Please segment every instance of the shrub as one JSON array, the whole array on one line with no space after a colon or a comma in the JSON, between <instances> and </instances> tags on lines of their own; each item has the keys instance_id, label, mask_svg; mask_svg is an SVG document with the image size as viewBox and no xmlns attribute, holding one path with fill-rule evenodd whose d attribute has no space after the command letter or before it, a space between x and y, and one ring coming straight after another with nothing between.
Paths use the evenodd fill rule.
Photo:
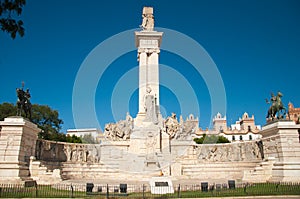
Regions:
<instances>
[{"instance_id":1,"label":"shrub","mask_svg":"<svg viewBox=\"0 0 300 199\"><path fill-rule=\"evenodd\" d=\"M227 138L223 136L210 135L202 134L204 135L200 138L194 138L194 141L198 144L213 144L217 143L215 144L222 143L230 143L230 142Z\"/></svg>"}]
</instances>

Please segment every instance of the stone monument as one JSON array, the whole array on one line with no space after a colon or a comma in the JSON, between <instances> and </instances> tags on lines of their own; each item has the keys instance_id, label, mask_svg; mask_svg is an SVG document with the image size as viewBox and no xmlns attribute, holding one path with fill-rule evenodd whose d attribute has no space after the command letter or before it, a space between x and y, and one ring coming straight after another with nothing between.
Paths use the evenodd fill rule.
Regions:
<instances>
[{"instance_id":1,"label":"stone monument","mask_svg":"<svg viewBox=\"0 0 300 199\"><path fill-rule=\"evenodd\" d=\"M271 98L272 105L268 113L269 123L263 127L261 133L263 137L259 140L239 141L223 144L197 144L192 140L196 136L195 132L199 130L198 126L199 120L191 114L186 120L174 113L170 117L162 118L159 108L159 59L160 47L163 33L155 31L154 25L153 8L146 6L143 10L141 30L135 33L135 41L138 53L139 69L139 90L138 115L133 119L128 112L125 119L115 123L110 123L105 126L105 140L99 144L66 143L37 139L37 133L41 130L35 125L21 117L10 117L0 122L0 179L6 183L34 179L39 183L52 184L68 179L69 184L77 180L83 181L106 180L111 181L115 179L124 181L133 180L138 182L147 181L153 186L152 193L157 193L161 191L165 193L174 193L171 180L179 182L199 183L204 180L213 183L224 183L231 178L240 182L300 181L300 155L299 132L300 126L291 121L284 120L284 107L281 101L282 93L278 93Z\"/></svg>"},{"instance_id":2,"label":"stone monument","mask_svg":"<svg viewBox=\"0 0 300 199\"><path fill-rule=\"evenodd\" d=\"M5 118L5 120L0 122L1 129L0 134L0 177L1 175L0 182L22 183L23 181L30 180L29 166L30 158L31 156L35 156L35 150L38 132L42 131L36 125L27 120L23 118L18 116L11 117Z\"/></svg>"},{"instance_id":3,"label":"stone monument","mask_svg":"<svg viewBox=\"0 0 300 199\"><path fill-rule=\"evenodd\" d=\"M143 13L142 30L135 32L135 43L138 50L139 72L139 104L138 115L135 121L135 125L139 126L142 125L142 121L145 120L146 114L146 110L148 114L146 119L149 120L150 113L154 117L160 117L159 104L159 59L160 47L162 40L163 32L158 32L154 30L154 26L153 7L143 7ZM152 105L149 104L151 101ZM156 115L153 114L156 113Z\"/></svg>"}]
</instances>

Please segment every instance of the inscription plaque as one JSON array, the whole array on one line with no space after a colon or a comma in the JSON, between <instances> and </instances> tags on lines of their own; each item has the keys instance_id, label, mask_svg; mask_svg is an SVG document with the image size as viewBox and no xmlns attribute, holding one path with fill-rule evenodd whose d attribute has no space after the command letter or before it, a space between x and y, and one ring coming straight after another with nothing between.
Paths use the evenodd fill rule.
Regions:
<instances>
[{"instance_id":1,"label":"inscription plaque","mask_svg":"<svg viewBox=\"0 0 300 199\"><path fill-rule=\"evenodd\" d=\"M174 193L174 190L172 182L170 178L168 177L152 177L150 180L151 193L154 194L161 194Z\"/></svg>"},{"instance_id":2,"label":"inscription plaque","mask_svg":"<svg viewBox=\"0 0 300 199\"><path fill-rule=\"evenodd\" d=\"M140 47L149 48L154 48L158 47L158 40L149 40L141 39L140 42Z\"/></svg>"},{"instance_id":3,"label":"inscription plaque","mask_svg":"<svg viewBox=\"0 0 300 199\"><path fill-rule=\"evenodd\" d=\"M166 186L168 187L168 185L169 187L168 182L155 182L155 186L159 187Z\"/></svg>"}]
</instances>

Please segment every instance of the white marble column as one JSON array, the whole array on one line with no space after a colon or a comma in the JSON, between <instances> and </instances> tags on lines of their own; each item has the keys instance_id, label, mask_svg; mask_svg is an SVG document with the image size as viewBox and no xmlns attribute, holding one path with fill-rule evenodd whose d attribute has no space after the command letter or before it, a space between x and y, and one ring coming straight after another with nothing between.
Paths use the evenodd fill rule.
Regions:
<instances>
[{"instance_id":1,"label":"white marble column","mask_svg":"<svg viewBox=\"0 0 300 199\"><path fill-rule=\"evenodd\" d=\"M145 51L141 51L139 55L139 114L145 114L144 102L144 98L146 93L146 89L147 71L147 54Z\"/></svg>"},{"instance_id":2,"label":"white marble column","mask_svg":"<svg viewBox=\"0 0 300 199\"><path fill-rule=\"evenodd\" d=\"M157 49L156 49L150 54L149 58L148 71L148 79L147 77L148 82L147 82L149 87L152 89L152 93L156 98L156 104L159 105L159 71L158 54L159 50Z\"/></svg>"},{"instance_id":3,"label":"white marble column","mask_svg":"<svg viewBox=\"0 0 300 199\"><path fill-rule=\"evenodd\" d=\"M147 87L151 88L151 92L149 94L154 96L156 99L156 105L160 106L159 105L159 60L160 46L162 38L163 33L154 31L142 31L138 32L135 32L135 38L136 46L138 49L139 73L139 111L137 117L135 121L135 125L140 125L145 117L145 97L147 93Z\"/></svg>"}]
</instances>

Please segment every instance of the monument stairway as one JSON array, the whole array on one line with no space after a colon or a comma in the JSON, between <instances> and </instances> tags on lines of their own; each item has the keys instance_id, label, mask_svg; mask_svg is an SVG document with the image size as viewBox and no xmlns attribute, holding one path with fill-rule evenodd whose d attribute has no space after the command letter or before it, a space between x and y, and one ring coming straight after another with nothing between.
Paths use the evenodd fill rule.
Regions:
<instances>
[{"instance_id":1,"label":"monument stairway","mask_svg":"<svg viewBox=\"0 0 300 199\"><path fill-rule=\"evenodd\" d=\"M71 163L64 163L62 168L61 171L61 176L63 180L70 180L68 179L77 180L89 180L110 179L137 180L146 181L152 177L159 176L160 172L160 170L152 170L146 171L136 172L125 170L119 168L119 164L108 164L110 165L98 163L89 164L75 163L77 164ZM129 176L133 177L129 179Z\"/></svg>"},{"instance_id":2,"label":"monument stairway","mask_svg":"<svg viewBox=\"0 0 300 199\"><path fill-rule=\"evenodd\" d=\"M182 176L186 176L186 177L191 179L193 178L197 178L201 177L203 179L217 179L221 177L227 179L243 179L245 169L247 171L254 170L252 169L256 167L258 163L258 162L251 161L247 161L239 162L231 161L233 162L201 162L193 164L189 164L183 163L181 172Z\"/></svg>"},{"instance_id":3,"label":"monument stairway","mask_svg":"<svg viewBox=\"0 0 300 199\"><path fill-rule=\"evenodd\" d=\"M244 171L244 176L243 181L256 182L265 182L269 180L272 176L272 169L276 158L270 157L264 161L257 164L254 169Z\"/></svg>"},{"instance_id":4,"label":"monument stairway","mask_svg":"<svg viewBox=\"0 0 300 199\"><path fill-rule=\"evenodd\" d=\"M91 164L87 163L83 163L77 162L79 163L70 162L66 162L65 164L64 162L61 171L61 175L63 179L92 179L100 177L111 177L115 176L119 174L119 165L117 164L112 164L92 163Z\"/></svg>"},{"instance_id":5,"label":"monument stairway","mask_svg":"<svg viewBox=\"0 0 300 199\"><path fill-rule=\"evenodd\" d=\"M44 168L44 170L50 172L54 170L55 169L60 169L62 164L61 162L47 161L39 160L40 164L40 168Z\"/></svg>"}]
</instances>

